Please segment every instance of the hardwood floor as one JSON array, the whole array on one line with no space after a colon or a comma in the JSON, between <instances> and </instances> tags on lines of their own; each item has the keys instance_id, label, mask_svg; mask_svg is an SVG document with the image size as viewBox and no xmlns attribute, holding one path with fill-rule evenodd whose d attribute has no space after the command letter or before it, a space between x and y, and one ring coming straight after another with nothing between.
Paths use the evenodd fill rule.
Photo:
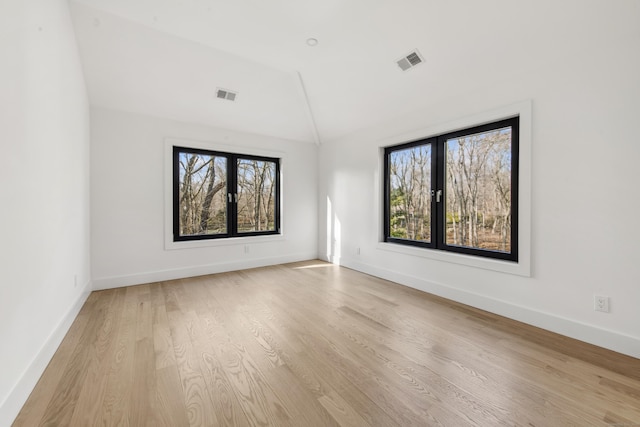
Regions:
<instances>
[{"instance_id":1,"label":"hardwood floor","mask_svg":"<svg viewBox=\"0 0 640 427\"><path fill-rule=\"evenodd\" d=\"M298 263L96 292L92 293L17 419L14 426L80 426L103 425L153 426L413 426L500 426L640 426L640 361L341 267L317 261Z\"/></svg>"}]
</instances>

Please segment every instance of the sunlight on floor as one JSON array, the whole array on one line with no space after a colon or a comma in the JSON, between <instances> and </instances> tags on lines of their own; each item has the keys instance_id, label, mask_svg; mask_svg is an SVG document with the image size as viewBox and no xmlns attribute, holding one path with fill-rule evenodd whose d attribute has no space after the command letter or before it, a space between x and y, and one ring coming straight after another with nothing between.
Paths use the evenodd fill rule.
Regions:
<instances>
[{"instance_id":1,"label":"sunlight on floor","mask_svg":"<svg viewBox=\"0 0 640 427\"><path fill-rule=\"evenodd\" d=\"M297 267L292 268L294 269L301 269L320 268L332 267L335 265L328 263L323 263L319 264L315 264Z\"/></svg>"}]
</instances>

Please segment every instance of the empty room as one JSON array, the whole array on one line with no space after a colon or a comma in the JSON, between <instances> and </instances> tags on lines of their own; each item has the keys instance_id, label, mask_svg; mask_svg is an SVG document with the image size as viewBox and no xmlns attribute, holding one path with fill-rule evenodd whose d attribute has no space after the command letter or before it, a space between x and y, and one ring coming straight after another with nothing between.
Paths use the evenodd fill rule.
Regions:
<instances>
[{"instance_id":1,"label":"empty room","mask_svg":"<svg viewBox=\"0 0 640 427\"><path fill-rule=\"evenodd\" d=\"M0 128L3 132L0 189L0 426L640 426L640 226L635 223L640 209L638 121L640 114L640 0L324 0L3 0L0 4Z\"/></svg>"}]
</instances>

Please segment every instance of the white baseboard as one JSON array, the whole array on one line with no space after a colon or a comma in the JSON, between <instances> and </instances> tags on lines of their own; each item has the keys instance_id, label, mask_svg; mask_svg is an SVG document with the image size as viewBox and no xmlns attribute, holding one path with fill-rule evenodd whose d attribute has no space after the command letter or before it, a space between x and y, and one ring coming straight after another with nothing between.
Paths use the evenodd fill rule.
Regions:
<instances>
[{"instance_id":1,"label":"white baseboard","mask_svg":"<svg viewBox=\"0 0 640 427\"><path fill-rule=\"evenodd\" d=\"M378 267L343 257L340 261L343 266L445 298L547 330L556 333L601 347L640 359L640 339L614 331L603 329L596 326L565 318L552 314L535 310L470 292L453 288L444 284L425 280L417 277Z\"/></svg>"},{"instance_id":2,"label":"white baseboard","mask_svg":"<svg viewBox=\"0 0 640 427\"><path fill-rule=\"evenodd\" d=\"M102 290L157 282L219 273L288 263L309 260L317 259L318 255L317 252L311 252L304 254L296 254L272 257L260 258L238 261L171 269L127 275L98 278L93 278L93 290Z\"/></svg>"},{"instance_id":3,"label":"white baseboard","mask_svg":"<svg viewBox=\"0 0 640 427\"><path fill-rule=\"evenodd\" d=\"M0 403L0 426L10 426L14 421L20 411L42 375L71 326L91 292L92 286L91 282L87 282L78 298L63 318L54 329L18 381L8 395L4 402Z\"/></svg>"}]
</instances>

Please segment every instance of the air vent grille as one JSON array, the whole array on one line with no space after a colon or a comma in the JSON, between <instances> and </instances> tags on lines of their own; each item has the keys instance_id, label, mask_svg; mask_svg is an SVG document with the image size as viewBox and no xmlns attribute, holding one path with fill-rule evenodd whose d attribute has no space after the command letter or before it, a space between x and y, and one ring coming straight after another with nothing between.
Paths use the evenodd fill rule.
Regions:
<instances>
[{"instance_id":1,"label":"air vent grille","mask_svg":"<svg viewBox=\"0 0 640 427\"><path fill-rule=\"evenodd\" d=\"M402 71L405 71L418 65L424 61L421 56L417 50L414 51L405 56L397 61L397 65L401 68Z\"/></svg>"},{"instance_id":2,"label":"air vent grille","mask_svg":"<svg viewBox=\"0 0 640 427\"><path fill-rule=\"evenodd\" d=\"M422 60L416 52L413 52L406 57L406 58L410 63L413 66L415 66L422 62Z\"/></svg>"},{"instance_id":3,"label":"air vent grille","mask_svg":"<svg viewBox=\"0 0 640 427\"><path fill-rule=\"evenodd\" d=\"M222 99L230 100L231 101L235 101L236 98L238 93L225 89L218 88L216 92L216 97Z\"/></svg>"}]
</instances>

